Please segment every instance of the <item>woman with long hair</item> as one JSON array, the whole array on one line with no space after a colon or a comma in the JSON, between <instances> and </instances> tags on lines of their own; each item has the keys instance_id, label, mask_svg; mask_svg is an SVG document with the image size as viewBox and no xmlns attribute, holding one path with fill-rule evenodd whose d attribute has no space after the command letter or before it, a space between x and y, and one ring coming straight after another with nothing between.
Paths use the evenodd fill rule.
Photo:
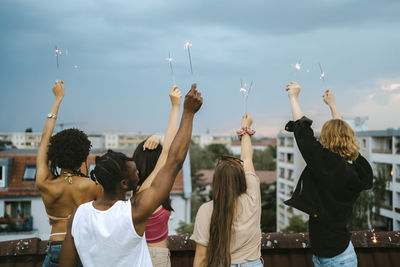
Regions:
<instances>
[{"instance_id":1,"label":"woman with long hair","mask_svg":"<svg viewBox=\"0 0 400 267\"><path fill-rule=\"evenodd\" d=\"M86 134L78 129L66 129L52 136L57 118L59 107L65 94L65 89L62 81L58 81L54 86L52 90L55 97L54 102L44 127L39 148L37 154L36 165L37 169L36 176L36 184L41 194L51 226L51 232L43 266L57 266L61 247L67 231L68 220L73 211L81 204L99 198L102 193L102 187L86 177L88 175L82 173L81 168L86 161L91 145ZM59 174L57 168L61 169Z\"/></svg>"},{"instance_id":2,"label":"woman with long hair","mask_svg":"<svg viewBox=\"0 0 400 267\"><path fill-rule=\"evenodd\" d=\"M196 249L194 263L195 267L205 266L210 267L221 266L225 267L230 266L263 266L261 258L261 231L260 227L261 209L260 180L255 173L252 158L252 154L251 135L255 134L250 128L252 121L251 117L246 113L242 119L241 130L237 132L241 140L241 159L226 156L222 156L218 161L214 171L212 187L212 196L213 200L202 205L199 209L196 218L194 232L190 238L196 242Z\"/></svg>"},{"instance_id":3,"label":"woman with long hair","mask_svg":"<svg viewBox=\"0 0 400 267\"><path fill-rule=\"evenodd\" d=\"M291 199L284 203L309 214L309 232L313 257L314 266L357 266L357 257L353 246L350 240L351 235L347 227L352 215L353 206L361 191L372 187L373 177L371 166L364 157L359 154L355 133L347 123L341 119L341 116L336 106L334 96L328 89L323 96L324 101L330 108L333 117L323 125L320 136L317 140L311 127L312 121L304 116L297 99L302 88L296 83L292 82L285 87L290 100L293 118L286 126L286 130L294 133L297 145L307 165L301 175Z\"/></svg>"},{"instance_id":4,"label":"woman with long hair","mask_svg":"<svg viewBox=\"0 0 400 267\"><path fill-rule=\"evenodd\" d=\"M159 140L155 135L139 144L133 154L133 159L139 172L138 193L149 188L157 174L164 165L166 161L170 148L172 142L176 134L178 123L178 119L182 94L177 86L173 86L169 94L171 102L171 111L168 126L165 135L163 146L159 145ZM168 226L168 221L172 210L170 197L168 196L161 206L156 209L152 215L148 218L145 231L146 240L148 245L153 265L158 267L171 266L170 262L169 249L167 248Z\"/></svg>"}]
</instances>

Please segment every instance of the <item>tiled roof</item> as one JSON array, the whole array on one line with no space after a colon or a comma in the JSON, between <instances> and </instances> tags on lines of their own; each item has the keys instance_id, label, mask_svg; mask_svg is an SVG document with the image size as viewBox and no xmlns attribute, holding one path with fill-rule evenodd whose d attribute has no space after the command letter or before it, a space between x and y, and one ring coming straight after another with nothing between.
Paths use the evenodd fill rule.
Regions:
<instances>
[{"instance_id":1,"label":"tiled roof","mask_svg":"<svg viewBox=\"0 0 400 267\"><path fill-rule=\"evenodd\" d=\"M276 181L276 171L266 171L262 170L264 171L256 171L256 174L259 178L261 183L265 183L270 184ZM211 184L212 182L214 171L215 170L199 170L198 173L202 175L200 179L201 179L204 184Z\"/></svg>"}]
</instances>

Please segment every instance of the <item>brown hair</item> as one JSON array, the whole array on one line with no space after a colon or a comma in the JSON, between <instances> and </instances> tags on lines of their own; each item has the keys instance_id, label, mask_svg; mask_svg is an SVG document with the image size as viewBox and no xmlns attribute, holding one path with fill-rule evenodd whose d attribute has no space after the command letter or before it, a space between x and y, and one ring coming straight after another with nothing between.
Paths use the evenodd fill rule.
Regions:
<instances>
[{"instance_id":1,"label":"brown hair","mask_svg":"<svg viewBox=\"0 0 400 267\"><path fill-rule=\"evenodd\" d=\"M209 243L207 249L207 267L216 266L229 266L231 262L230 247L232 232L232 226L236 211L236 207L237 199L241 194L246 192L247 188L244 170L238 159L223 157L217 164L213 177L212 193L213 201L213 210L210 223L210 234Z\"/></svg>"},{"instance_id":2,"label":"brown hair","mask_svg":"<svg viewBox=\"0 0 400 267\"><path fill-rule=\"evenodd\" d=\"M344 121L340 119L333 119L328 121L323 125L319 139L318 139L324 148L328 149L338 154L346 160L354 161L358 157L359 153L359 148L356 142L356 136L349 124Z\"/></svg>"}]
</instances>

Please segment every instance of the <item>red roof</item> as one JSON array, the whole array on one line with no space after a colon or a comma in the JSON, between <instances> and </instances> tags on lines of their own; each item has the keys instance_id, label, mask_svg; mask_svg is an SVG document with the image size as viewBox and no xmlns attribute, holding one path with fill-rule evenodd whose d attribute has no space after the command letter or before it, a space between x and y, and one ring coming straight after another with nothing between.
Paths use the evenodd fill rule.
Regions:
<instances>
[{"instance_id":1,"label":"red roof","mask_svg":"<svg viewBox=\"0 0 400 267\"><path fill-rule=\"evenodd\" d=\"M267 171L264 170L260 171L256 171L256 174L259 178L261 183L265 183L270 184L276 181L276 171ZM202 175L200 179L201 179L204 184L211 184L212 182L214 171L215 170L199 170L198 173Z\"/></svg>"},{"instance_id":2,"label":"red roof","mask_svg":"<svg viewBox=\"0 0 400 267\"><path fill-rule=\"evenodd\" d=\"M32 196L41 195L36 185L34 180L28 181L24 181L23 179L26 167L29 163L30 164L36 165L36 154L0 154L0 158L13 158L13 162L12 167L10 178L8 183L8 187L5 191L0 189L0 196ZM183 180L182 169L178 174L173 187L171 191L173 193L183 193ZM87 163L88 169L90 165L95 163L95 157L100 154L90 154L87 159ZM84 163L80 170L84 173L86 172ZM32 153L36 153L36 151L32 151Z\"/></svg>"}]
</instances>

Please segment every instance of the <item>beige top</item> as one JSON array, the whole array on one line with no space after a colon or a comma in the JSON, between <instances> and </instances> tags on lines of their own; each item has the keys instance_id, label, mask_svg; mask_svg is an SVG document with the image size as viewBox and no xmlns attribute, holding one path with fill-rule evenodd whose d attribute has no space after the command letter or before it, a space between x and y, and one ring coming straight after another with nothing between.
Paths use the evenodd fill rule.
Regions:
<instances>
[{"instance_id":1,"label":"beige top","mask_svg":"<svg viewBox=\"0 0 400 267\"><path fill-rule=\"evenodd\" d=\"M246 172L247 192L238 197L237 216L233 222L233 227L230 250L231 252L231 264L239 264L255 260L261 257L261 231L260 227L261 211L261 205L260 182L258 177L252 172ZM208 246L209 240L209 229L211 217L213 209L213 201L202 204L197 213L193 235L189 238L201 245Z\"/></svg>"}]
</instances>

